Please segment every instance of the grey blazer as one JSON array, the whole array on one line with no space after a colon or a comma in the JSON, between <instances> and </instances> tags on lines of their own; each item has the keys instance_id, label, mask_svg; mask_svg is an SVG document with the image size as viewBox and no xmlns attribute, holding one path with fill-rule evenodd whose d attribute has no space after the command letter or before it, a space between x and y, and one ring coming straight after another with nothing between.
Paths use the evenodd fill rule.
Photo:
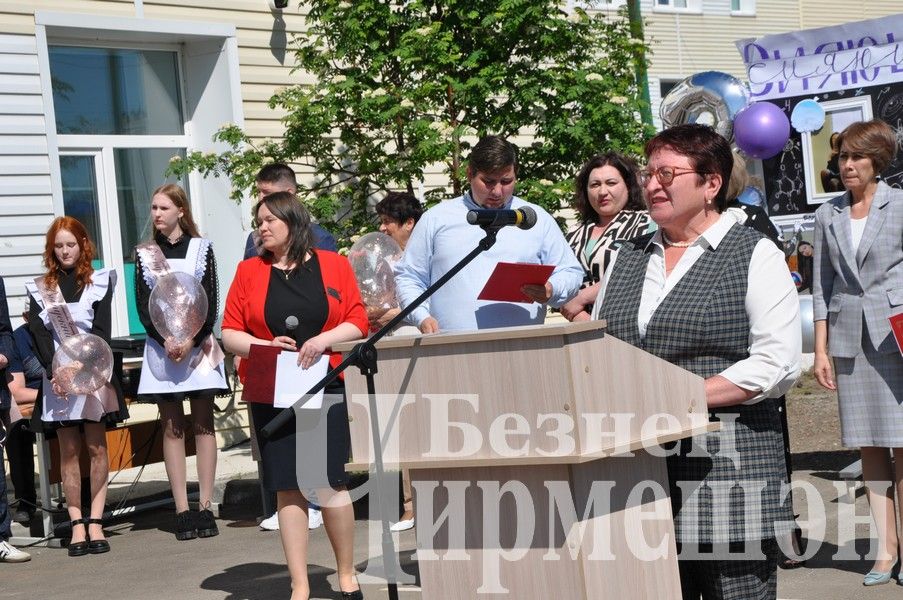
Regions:
<instances>
[{"instance_id":1,"label":"grey blazer","mask_svg":"<svg viewBox=\"0 0 903 600\"><path fill-rule=\"evenodd\" d=\"M820 207L815 214L815 256L813 274L813 298L814 320L828 320L829 352L834 357L853 358L860 350L864 324L867 328L872 345L881 353L899 352L891 332L888 317L903 311L903 192L879 181L859 248L855 254L852 248L850 216L850 192L834 198Z\"/></svg>"}]
</instances>

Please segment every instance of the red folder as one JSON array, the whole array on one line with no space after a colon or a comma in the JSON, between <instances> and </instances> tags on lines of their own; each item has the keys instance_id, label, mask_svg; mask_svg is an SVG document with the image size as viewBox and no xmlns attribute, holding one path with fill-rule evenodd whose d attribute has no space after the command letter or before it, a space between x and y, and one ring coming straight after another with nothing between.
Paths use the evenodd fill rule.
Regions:
<instances>
[{"instance_id":1,"label":"red folder","mask_svg":"<svg viewBox=\"0 0 903 600\"><path fill-rule=\"evenodd\" d=\"M890 317L889 319L894 337L895 337L899 350L903 355L903 312L902 312Z\"/></svg>"},{"instance_id":2,"label":"red folder","mask_svg":"<svg viewBox=\"0 0 903 600\"><path fill-rule=\"evenodd\" d=\"M554 270L554 265L548 265L524 263L515 263L499 262L477 298L481 300L501 301L525 303L535 302L520 291L522 286L531 284L544 285L548 280Z\"/></svg>"},{"instance_id":3,"label":"red folder","mask_svg":"<svg viewBox=\"0 0 903 600\"><path fill-rule=\"evenodd\" d=\"M242 396L242 401L273 405L275 387L277 358L282 351L281 347L255 344L250 346L249 355L247 359L246 376Z\"/></svg>"}]
</instances>

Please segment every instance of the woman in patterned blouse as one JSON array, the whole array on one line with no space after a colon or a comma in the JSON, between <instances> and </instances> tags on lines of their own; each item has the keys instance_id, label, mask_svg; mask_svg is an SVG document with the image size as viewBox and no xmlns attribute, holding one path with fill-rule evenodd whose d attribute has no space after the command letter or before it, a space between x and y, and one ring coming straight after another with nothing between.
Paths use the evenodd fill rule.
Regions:
<instances>
[{"instance_id":1,"label":"woman in patterned blouse","mask_svg":"<svg viewBox=\"0 0 903 600\"><path fill-rule=\"evenodd\" d=\"M638 167L631 158L614 152L610 152L592 157L582 168L575 180L575 206L580 216L580 222L565 235L585 271L584 283L578 295L561 308L562 314L571 321L589 320L593 302L598 292L598 284L611 258L612 252L623 242L657 229L646 210L637 176Z\"/></svg>"}]
</instances>

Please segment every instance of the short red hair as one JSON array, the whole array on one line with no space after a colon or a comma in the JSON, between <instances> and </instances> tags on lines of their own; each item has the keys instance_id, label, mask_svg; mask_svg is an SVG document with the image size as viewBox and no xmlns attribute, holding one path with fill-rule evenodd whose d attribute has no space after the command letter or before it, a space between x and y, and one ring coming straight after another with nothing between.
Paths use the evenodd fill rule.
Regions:
<instances>
[{"instance_id":1,"label":"short red hair","mask_svg":"<svg viewBox=\"0 0 903 600\"><path fill-rule=\"evenodd\" d=\"M94 270L91 263L96 254L95 248L84 225L74 217L64 216L55 219L51 224L47 232L43 257L43 262L47 270L44 281L47 286L52 288L56 286L58 281L58 273L61 267L54 252L56 235L62 230L66 230L76 238L80 251L80 256L75 266L78 285L80 289L92 282L92 275Z\"/></svg>"}]
</instances>

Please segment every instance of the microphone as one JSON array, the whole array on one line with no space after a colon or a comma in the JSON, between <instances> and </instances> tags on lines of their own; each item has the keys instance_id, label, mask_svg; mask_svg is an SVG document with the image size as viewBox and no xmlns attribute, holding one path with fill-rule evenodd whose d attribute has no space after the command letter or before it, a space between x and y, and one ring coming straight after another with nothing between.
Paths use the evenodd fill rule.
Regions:
<instances>
[{"instance_id":1,"label":"microphone","mask_svg":"<svg viewBox=\"0 0 903 600\"><path fill-rule=\"evenodd\" d=\"M532 228L537 223L537 215L535 210L528 206L516 209L494 209L470 210L467 214L467 222L472 225L477 225L483 227L500 227L512 225L524 230Z\"/></svg>"},{"instance_id":2,"label":"microphone","mask_svg":"<svg viewBox=\"0 0 903 600\"><path fill-rule=\"evenodd\" d=\"M295 331L299 324L299 321L297 317L293 315L289 315L285 320L285 324L287 331L288 336L295 340L297 346L297 340L295 337Z\"/></svg>"}]
</instances>

